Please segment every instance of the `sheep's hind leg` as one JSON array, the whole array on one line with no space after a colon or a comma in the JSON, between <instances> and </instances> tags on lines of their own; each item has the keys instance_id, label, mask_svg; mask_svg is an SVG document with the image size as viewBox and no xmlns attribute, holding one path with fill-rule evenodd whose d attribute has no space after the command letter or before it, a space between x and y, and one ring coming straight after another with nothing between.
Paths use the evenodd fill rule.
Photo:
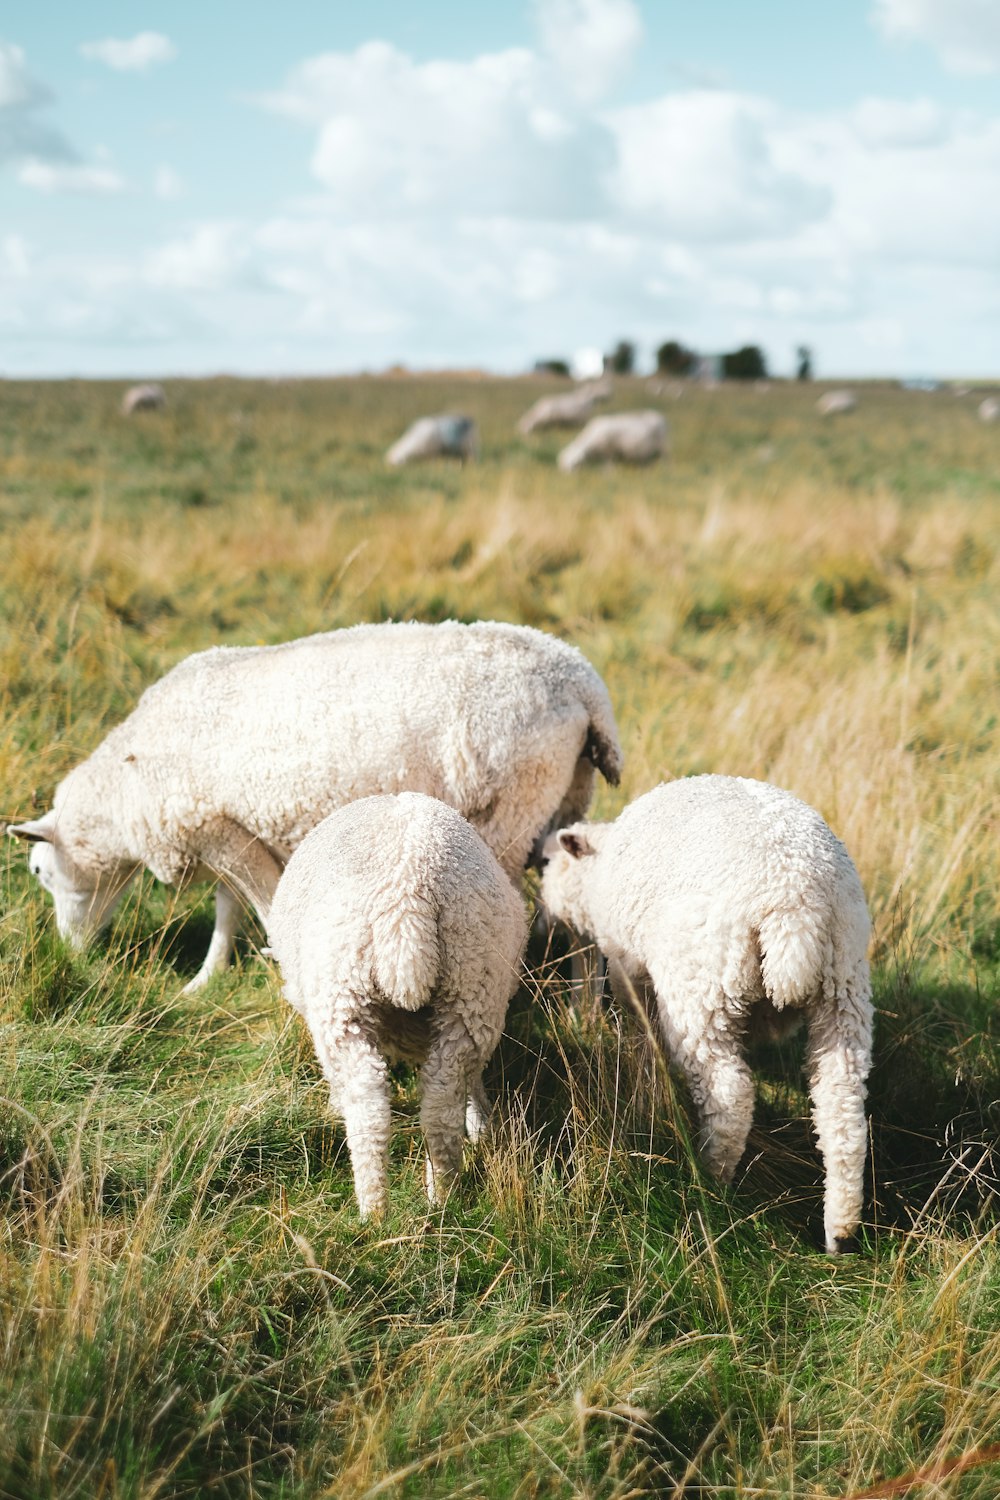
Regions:
<instances>
[{"instance_id":1,"label":"sheep's hind leg","mask_svg":"<svg viewBox=\"0 0 1000 1500\"><path fill-rule=\"evenodd\" d=\"M442 1204L457 1182L461 1170L467 1102L473 1094L473 1080L478 1078L481 1064L472 1040L464 1030L449 1029L436 1034L421 1073L421 1122L426 1144L425 1184L431 1203Z\"/></svg>"},{"instance_id":2,"label":"sheep's hind leg","mask_svg":"<svg viewBox=\"0 0 1000 1500\"><path fill-rule=\"evenodd\" d=\"M660 1018L672 1059L682 1071L689 1085L699 1120L699 1148L707 1168L723 1182L730 1183L745 1149L753 1117L754 1091L752 1075L742 1052L740 1036L725 1031L719 1024L725 1001L720 995L706 1008L699 1007L700 1013L715 1024L696 1026L683 1033L671 1023L663 1005L659 1005Z\"/></svg>"},{"instance_id":3,"label":"sheep's hind leg","mask_svg":"<svg viewBox=\"0 0 1000 1500\"><path fill-rule=\"evenodd\" d=\"M384 1211L387 1197L388 1146L391 1124L390 1097L386 1061L372 1041L359 1031L338 1028L334 1035L331 1028L320 1025L311 1027L318 1057L330 1087L331 1107L343 1120L352 1167L356 1198L362 1220Z\"/></svg>"},{"instance_id":4,"label":"sheep's hind leg","mask_svg":"<svg viewBox=\"0 0 1000 1500\"><path fill-rule=\"evenodd\" d=\"M871 1007L864 982L859 980L852 993L831 1002L819 1001L809 1016L809 1073L816 1134L825 1170L824 1228L826 1251L834 1255L849 1249L862 1214L867 1134L865 1111L866 1080L870 1064Z\"/></svg>"},{"instance_id":5,"label":"sheep's hind leg","mask_svg":"<svg viewBox=\"0 0 1000 1500\"><path fill-rule=\"evenodd\" d=\"M465 1130L469 1140L475 1143L488 1137L491 1127L491 1107L482 1083L482 1078L478 1075L469 1081L465 1120Z\"/></svg>"},{"instance_id":6,"label":"sheep's hind leg","mask_svg":"<svg viewBox=\"0 0 1000 1500\"><path fill-rule=\"evenodd\" d=\"M209 948L201 968L182 990L184 994L193 993L204 987L215 974L226 971L231 961L235 937L238 930L241 914L241 902L225 883L220 883L215 890L215 921Z\"/></svg>"}]
</instances>

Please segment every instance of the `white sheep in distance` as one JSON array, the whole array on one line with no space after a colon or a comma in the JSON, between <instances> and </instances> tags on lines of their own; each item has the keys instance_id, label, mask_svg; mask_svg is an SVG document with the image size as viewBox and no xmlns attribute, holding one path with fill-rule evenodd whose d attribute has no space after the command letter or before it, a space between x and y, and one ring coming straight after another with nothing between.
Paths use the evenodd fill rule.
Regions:
<instances>
[{"instance_id":1,"label":"white sheep in distance","mask_svg":"<svg viewBox=\"0 0 1000 1500\"><path fill-rule=\"evenodd\" d=\"M287 856L319 821L345 802L384 791L421 790L457 808L482 835L511 879L518 879L541 834L586 814L596 768L616 784L623 757L607 689L586 658L568 643L531 628L493 622L424 624L411 622L361 625L269 647L219 647L191 655L145 691L135 708L57 787L52 811L8 831L33 843L30 868L54 897L58 931L80 948L109 920L124 890L143 866L168 884L218 877L215 927L205 962L187 989L196 989L228 964L240 913L238 894L250 902L264 922Z\"/></svg>"},{"instance_id":2,"label":"white sheep in distance","mask_svg":"<svg viewBox=\"0 0 1000 1500\"><path fill-rule=\"evenodd\" d=\"M143 383L131 387L124 393L121 407L123 415L130 415L141 410L163 409L166 404L166 396L162 385L155 383Z\"/></svg>"},{"instance_id":3,"label":"white sheep in distance","mask_svg":"<svg viewBox=\"0 0 1000 1500\"><path fill-rule=\"evenodd\" d=\"M663 455L667 445L667 425L665 417L659 412L652 410L637 410L599 416L591 419L584 428L558 455L558 467L565 471L570 471L587 462L624 461L635 463L648 463Z\"/></svg>"},{"instance_id":4,"label":"white sheep in distance","mask_svg":"<svg viewBox=\"0 0 1000 1500\"><path fill-rule=\"evenodd\" d=\"M436 799L416 792L365 798L337 810L311 831L292 855L278 885L267 922L269 949L280 965L286 997L306 1020L330 1091L332 1108L344 1121L361 1218L385 1208L390 1106L386 1059L422 1064L420 1115L427 1150L425 1179L430 1201L441 1204L457 1180L461 1166L464 1124L475 1140L488 1120L481 1073L500 1039L509 999L515 988L528 929L523 903L483 840L459 814Z\"/></svg>"},{"instance_id":5,"label":"white sheep in distance","mask_svg":"<svg viewBox=\"0 0 1000 1500\"><path fill-rule=\"evenodd\" d=\"M1000 419L1000 399L993 397L988 397L981 402L978 408L978 418L984 423L993 423Z\"/></svg>"},{"instance_id":6,"label":"white sheep in distance","mask_svg":"<svg viewBox=\"0 0 1000 1500\"><path fill-rule=\"evenodd\" d=\"M539 398L518 421L517 430L524 436L534 431L555 427L579 427L590 415L596 402L610 398L614 388L608 379L581 384L572 390Z\"/></svg>"},{"instance_id":7,"label":"white sheep in distance","mask_svg":"<svg viewBox=\"0 0 1000 1500\"><path fill-rule=\"evenodd\" d=\"M821 396L816 403L816 409L822 416L830 416L853 411L857 405L857 399L853 392L845 389L828 391Z\"/></svg>"},{"instance_id":8,"label":"white sheep in distance","mask_svg":"<svg viewBox=\"0 0 1000 1500\"><path fill-rule=\"evenodd\" d=\"M397 466L416 460L438 457L456 457L462 460L474 460L478 454L478 435L475 422L465 415L445 413L421 418L414 422L386 453L386 460L390 465Z\"/></svg>"},{"instance_id":9,"label":"white sheep in distance","mask_svg":"<svg viewBox=\"0 0 1000 1500\"><path fill-rule=\"evenodd\" d=\"M688 1082L699 1118L701 1147L708 1169L729 1183L745 1149L754 1105L753 1082L744 1054L747 1035L781 1035L803 1017L809 1025L808 1064L816 1134L825 1166L825 1244L831 1254L845 1249L860 1220L866 1145L865 1089L871 1054L872 1015L867 948L871 926L860 881L847 851L816 811L790 794L766 783L728 776L704 775L663 784L630 804L613 824L576 824L549 835L543 850L542 900L547 911L597 943L612 965L612 978L624 976L645 999L651 986L665 1045Z\"/></svg>"}]
</instances>

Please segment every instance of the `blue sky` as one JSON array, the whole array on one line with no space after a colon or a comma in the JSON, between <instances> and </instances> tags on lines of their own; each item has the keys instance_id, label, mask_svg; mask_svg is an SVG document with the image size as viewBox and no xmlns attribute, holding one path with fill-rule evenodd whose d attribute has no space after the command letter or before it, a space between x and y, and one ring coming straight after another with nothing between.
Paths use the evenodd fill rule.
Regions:
<instances>
[{"instance_id":1,"label":"blue sky","mask_svg":"<svg viewBox=\"0 0 1000 1500\"><path fill-rule=\"evenodd\" d=\"M706 352L759 342L777 374L790 371L797 343L812 345L819 374L1000 375L1000 0L847 0L826 7L793 1L529 0L517 7L374 0L367 4L139 4L40 5L0 18L0 374L330 373L405 364L523 369L534 360L633 339L648 361L657 342L675 336Z\"/></svg>"}]
</instances>

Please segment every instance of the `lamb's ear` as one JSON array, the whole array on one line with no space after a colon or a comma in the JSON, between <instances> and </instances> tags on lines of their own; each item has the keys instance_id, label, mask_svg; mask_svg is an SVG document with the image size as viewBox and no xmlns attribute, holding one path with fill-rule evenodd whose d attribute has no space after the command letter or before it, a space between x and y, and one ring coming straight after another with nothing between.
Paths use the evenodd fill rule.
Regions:
<instances>
[{"instance_id":1,"label":"lamb's ear","mask_svg":"<svg viewBox=\"0 0 1000 1500\"><path fill-rule=\"evenodd\" d=\"M50 810L42 818L17 825L8 825L7 832L11 837L19 838L31 842L46 842L53 843L55 839L55 820L54 813Z\"/></svg>"},{"instance_id":2,"label":"lamb's ear","mask_svg":"<svg viewBox=\"0 0 1000 1500\"><path fill-rule=\"evenodd\" d=\"M596 853L594 847L583 833L576 831L564 829L557 832L558 845L575 860Z\"/></svg>"}]
</instances>

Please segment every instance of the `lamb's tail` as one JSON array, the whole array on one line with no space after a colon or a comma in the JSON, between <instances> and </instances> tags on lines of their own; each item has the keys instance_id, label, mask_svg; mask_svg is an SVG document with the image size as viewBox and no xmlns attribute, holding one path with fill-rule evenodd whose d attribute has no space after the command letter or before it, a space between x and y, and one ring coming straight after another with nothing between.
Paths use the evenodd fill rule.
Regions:
<instances>
[{"instance_id":1,"label":"lamb's tail","mask_svg":"<svg viewBox=\"0 0 1000 1500\"><path fill-rule=\"evenodd\" d=\"M374 977L380 989L391 1003L403 1009L414 1011L429 1003L438 978L440 961L437 915L433 905L408 891L400 903L376 918L372 925Z\"/></svg>"},{"instance_id":2,"label":"lamb's tail","mask_svg":"<svg viewBox=\"0 0 1000 1500\"><path fill-rule=\"evenodd\" d=\"M581 697L588 713L588 730L582 753L601 773L610 785L617 786L620 780L624 759L615 719L608 693L603 680L587 662L588 673L580 683Z\"/></svg>"},{"instance_id":3,"label":"lamb's tail","mask_svg":"<svg viewBox=\"0 0 1000 1500\"><path fill-rule=\"evenodd\" d=\"M803 1004L819 994L838 994L865 965L871 923L860 884L852 865L838 873L832 893L815 892L813 901L805 891L793 905L777 908L762 921L759 928L762 976L766 993L776 1009Z\"/></svg>"}]
</instances>

